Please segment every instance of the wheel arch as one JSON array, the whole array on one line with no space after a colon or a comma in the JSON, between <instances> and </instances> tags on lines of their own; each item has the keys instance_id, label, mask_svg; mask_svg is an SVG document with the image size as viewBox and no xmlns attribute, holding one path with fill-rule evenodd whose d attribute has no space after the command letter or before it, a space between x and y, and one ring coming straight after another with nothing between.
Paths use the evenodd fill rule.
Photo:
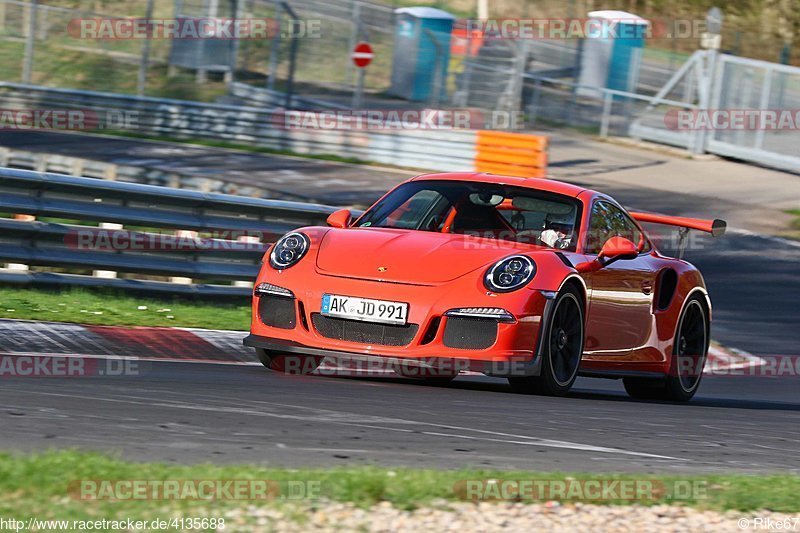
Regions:
<instances>
[{"instance_id":1,"label":"wheel arch","mask_svg":"<svg viewBox=\"0 0 800 533\"><path fill-rule=\"evenodd\" d=\"M674 346L680 324L686 310L687 304L696 296L705 313L706 329L706 351L710 347L711 337L711 305L707 290L702 287L695 287L688 292L681 302L680 310L677 316L673 329L673 337L672 348L674 351Z\"/></svg>"},{"instance_id":2,"label":"wheel arch","mask_svg":"<svg viewBox=\"0 0 800 533\"><path fill-rule=\"evenodd\" d=\"M586 283L582 277L576 274L570 274L564 278L559 288L558 292L560 292L566 287L570 286L575 288L579 293L581 297L581 301L583 305L584 321L586 320L587 313L589 306L588 295L588 291Z\"/></svg>"}]
</instances>

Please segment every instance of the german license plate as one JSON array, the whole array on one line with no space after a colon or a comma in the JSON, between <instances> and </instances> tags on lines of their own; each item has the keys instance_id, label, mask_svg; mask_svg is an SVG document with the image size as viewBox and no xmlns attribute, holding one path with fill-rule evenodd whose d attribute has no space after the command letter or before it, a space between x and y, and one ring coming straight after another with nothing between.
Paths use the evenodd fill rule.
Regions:
<instances>
[{"instance_id":1,"label":"german license plate","mask_svg":"<svg viewBox=\"0 0 800 533\"><path fill-rule=\"evenodd\" d=\"M408 314L408 304L405 303L328 294L323 294L321 314L331 316L363 321L406 325Z\"/></svg>"}]
</instances>

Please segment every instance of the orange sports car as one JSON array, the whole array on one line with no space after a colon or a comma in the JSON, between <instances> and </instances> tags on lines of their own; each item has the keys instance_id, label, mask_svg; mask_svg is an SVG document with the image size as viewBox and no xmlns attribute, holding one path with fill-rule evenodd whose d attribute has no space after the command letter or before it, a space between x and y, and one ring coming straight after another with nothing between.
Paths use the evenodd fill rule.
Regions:
<instances>
[{"instance_id":1,"label":"orange sports car","mask_svg":"<svg viewBox=\"0 0 800 533\"><path fill-rule=\"evenodd\" d=\"M254 348L263 365L281 372L310 373L327 357L342 365L368 364L368 369L385 368L405 376L445 382L464 370L504 377L520 392L565 395L579 375L623 379L626 390L634 397L688 401L699 387L710 339L711 303L700 272L688 262L662 255L639 223L644 222L678 226L682 238L690 228L721 236L725 222L627 212L611 196L558 181L471 173L442 173L419 176L398 185L353 221L348 209L330 214L327 227L304 227L281 237L266 253L254 288L251 333L243 343Z\"/></svg>"}]
</instances>

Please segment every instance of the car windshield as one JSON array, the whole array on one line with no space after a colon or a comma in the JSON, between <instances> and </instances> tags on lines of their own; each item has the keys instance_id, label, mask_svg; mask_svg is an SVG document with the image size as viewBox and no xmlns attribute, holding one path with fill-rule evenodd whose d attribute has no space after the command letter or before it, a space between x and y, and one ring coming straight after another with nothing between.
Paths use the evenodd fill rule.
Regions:
<instances>
[{"instance_id":1,"label":"car windshield","mask_svg":"<svg viewBox=\"0 0 800 533\"><path fill-rule=\"evenodd\" d=\"M405 183L370 208L357 222L357 227L377 227L448 233L466 234L481 237L526 243L574 251L577 240L576 228L579 217L579 202L570 197L531 189L490 183L422 180Z\"/></svg>"}]
</instances>

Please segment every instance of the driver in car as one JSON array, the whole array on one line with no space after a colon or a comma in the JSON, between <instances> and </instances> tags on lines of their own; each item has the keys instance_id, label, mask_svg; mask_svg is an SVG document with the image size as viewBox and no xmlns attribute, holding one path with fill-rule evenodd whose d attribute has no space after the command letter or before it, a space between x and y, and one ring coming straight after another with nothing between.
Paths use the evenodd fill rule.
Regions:
<instances>
[{"instance_id":1,"label":"driver in car","mask_svg":"<svg viewBox=\"0 0 800 533\"><path fill-rule=\"evenodd\" d=\"M571 243L573 225L562 222L555 222L551 221L546 224L546 229L543 230L540 236L540 241L544 244L552 248L561 249L567 249Z\"/></svg>"}]
</instances>

